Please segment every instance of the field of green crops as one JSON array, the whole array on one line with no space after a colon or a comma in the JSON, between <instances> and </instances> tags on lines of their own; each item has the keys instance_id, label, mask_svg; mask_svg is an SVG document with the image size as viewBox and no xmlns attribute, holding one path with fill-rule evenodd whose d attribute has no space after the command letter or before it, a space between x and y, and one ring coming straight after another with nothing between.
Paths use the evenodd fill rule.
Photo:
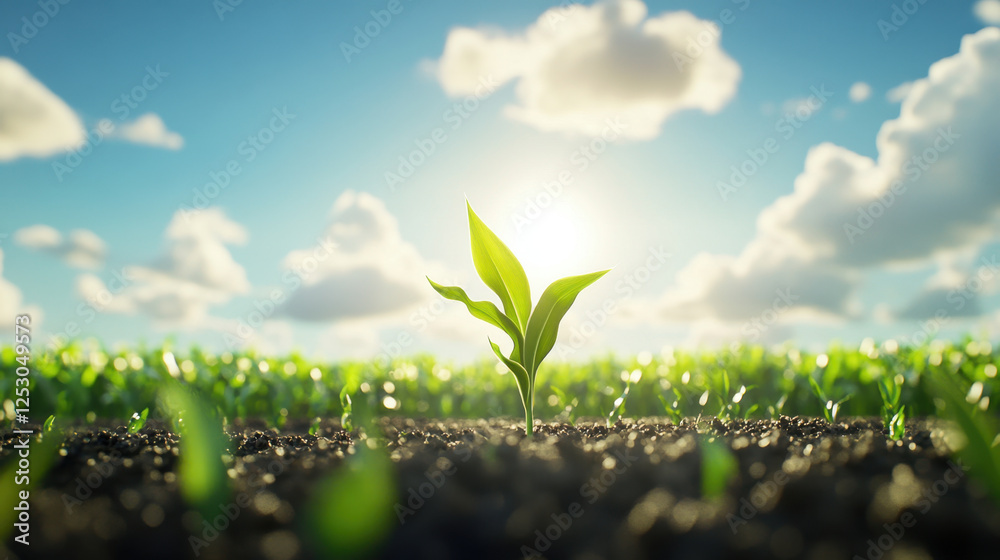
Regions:
<instances>
[{"instance_id":1,"label":"field of green crops","mask_svg":"<svg viewBox=\"0 0 1000 560\"><path fill-rule=\"evenodd\" d=\"M582 363L549 363L542 366L538 378L535 417L543 421L571 421L583 417L680 417L765 418L781 415L832 416L879 416L885 412L886 394L898 389L898 406L905 406L907 417L934 415L937 403L924 378L939 371L958 380L971 406L995 414L1000 354L990 343L969 338L957 343L935 343L919 348L899 347L894 341L878 344L867 340L859 347L833 346L821 354L746 345L733 351L664 351L625 357L611 356ZM166 417L157 407L157 394L170 376L198 390L226 419L258 418L280 427L289 418L341 417L349 396L356 410L362 406L375 415L441 418L521 417L523 410L513 377L491 359L464 365L442 363L429 356L404 357L386 365L360 361L320 363L298 356L263 356L253 352L215 355L201 351L160 348L110 352L78 342L58 351L32 355L32 418L126 419L148 406L151 418ZM0 350L0 392L13 396L17 358L12 347ZM14 402L4 400L4 415L12 420Z\"/></svg>"}]
</instances>

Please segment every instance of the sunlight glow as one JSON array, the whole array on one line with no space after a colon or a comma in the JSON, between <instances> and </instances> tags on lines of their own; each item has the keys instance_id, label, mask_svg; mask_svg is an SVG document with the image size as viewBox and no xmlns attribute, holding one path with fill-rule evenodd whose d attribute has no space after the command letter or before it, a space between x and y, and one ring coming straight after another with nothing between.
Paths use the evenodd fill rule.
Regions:
<instances>
[{"instance_id":1,"label":"sunlight glow","mask_svg":"<svg viewBox=\"0 0 1000 560\"><path fill-rule=\"evenodd\" d=\"M582 250L587 247L583 228L578 216L567 208L547 208L535 219L522 228L512 248L524 267L534 290L542 290L545 286L537 284L542 282L546 285L557 278L587 272L580 268Z\"/></svg>"}]
</instances>

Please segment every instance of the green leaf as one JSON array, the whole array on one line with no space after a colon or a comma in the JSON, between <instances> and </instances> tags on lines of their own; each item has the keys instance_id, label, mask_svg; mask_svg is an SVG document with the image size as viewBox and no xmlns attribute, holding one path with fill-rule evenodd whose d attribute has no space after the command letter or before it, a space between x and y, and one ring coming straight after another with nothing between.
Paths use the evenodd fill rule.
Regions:
<instances>
[{"instance_id":1,"label":"green leaf","mask_svg":"<svg viewBox=\"0 0 1000 560\"><path fill-rule=\"evenodd\" d=\"M498 358L504 363L514 376L521 394L522 402L527 412L531 407L531 401L532 389L530 377L524 367L515 360L505 357L497 344L488 339L492 349Z\"/></svg>"},{"instance_id":2,"label":"green leaf","mask_svg":"<svg viewBox=\"0 0 1000 560\"><path fill-rule=\"evenodd\" d=\"M50 415L45 421L43 425L43 432L49 432L53 429L53 425L55 420L55 415Z\"/></svg>"},{"instance_id":3,"label":"green leaf","mask_svg":"<svg viewBox=\"0 0 1000 560\"><path fill-rule=\"evenodd\" d=\"M533 379L539 365L553 347L557 336L559 323L574 302L579 293L609 271L605 270L588 274L563 278L552 283L543 293L528 322L525 337L525 343L522 362L530 376Z\"/></svg>"},{"instance_id":4,"label":"green leaf","mask_svg":"<svg viewBox=\"0 0 1000 560\"><path fill-rule=\"evenodd\" d=\"M738 462L726 442L720 438L704 438L701 442L701 451L702 497L709 499L718 499L724 496L727 489L738 474Z\"/></svg>"},{"instance_id":5,"label":"green leaf","mask_svg":"<svg viewBox=\"0 0 1000 560\"><path fill-rule=\"evenodd\" d=\"M147 406L141 413L137 412L130 418L127 429L129 434L135 434L145 426L149 410Z\"/></svg>"},{"instance_id":6,"label":"green leaf","mask_svg":"<svg viewBox=\"0 0 1000 560\"><path fill-rule=\"evenodd\" d=\"M445 287L427 278L433 288L442 296L448 299L464 303L473 316L501 329L511 337L514 347L511 359L519 362L523 345L523 336L520 327L512 320L501 312L494 303L487 301L471 301L467 294L462 288L455 286Z\"/></svg>"},{"instance_id":7,"label":"green leaf","mask_svg":"<svg viewBox=\"0 0 1000 560\"><path fill-rule=\"evenodd\" d=\"M213 518L218 512L218 507L228 501L230 494L229 481L222 458L226 451L227 438L211 406L194 391L178 383L172 383L161 389L160 397L162 406L171 416L179 427L180 437L180 463L178 467L178 481L183 497L200 511L204 518Z\"/></svg>"},{"instance_id":8,"label":"green leaf","mask_svg":"<svg viewBox=\"0 0 1000 560\"><path fill-rule=\"evenodd\" d=\"M946 374L937 373L924 378L930 381L931 390L944 404L943 411L938 408L941 415L952 420L965 437L965 444L961 449L957 450L957 454L972 475L977 478L984 484L996 503L1000 503L1000 447L992 445L998 439L998 430L995 418L987 414L981 414L966 401L967 387L961 386L960 382Z\"/></svg>"},{"instance_id":9,"label":"green leaf","mask_svg":"<svg viewBox=\"0 0 1000 560\"><path fill-rule=\"evenodd\" d=\"M475 213L467 200L472 255L475 267L481 279L501 300L505 315L515 323L522 332L526 330L531 310L530 288L523 267L511 251L485 224Z\"/></svg>"},{"instance_id":10,"label":"green leaf","mask_svg":"<svg viewBox=\"0 0 1000 560\"><path fill-rule=\"evenodd\" d=\"M373 556L392 530L396 518L393 505L396 499L397 482L391 461L383 452L370 449L366 444L356 445L356 453L348 457L344 464L318 483L312 493L313 497L307 503L303 523L306 533L322 553L321 557L349 559L369 558ZM411 520L407 516L414 515L414 511L405 508L401 509L400 523Z\"/></svg>"}]
</instances>

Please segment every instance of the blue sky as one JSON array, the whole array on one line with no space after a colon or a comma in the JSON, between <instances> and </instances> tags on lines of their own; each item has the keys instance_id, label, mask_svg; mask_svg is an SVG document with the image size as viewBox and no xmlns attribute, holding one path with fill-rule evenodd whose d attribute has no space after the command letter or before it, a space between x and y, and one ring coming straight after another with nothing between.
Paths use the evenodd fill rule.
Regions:
<instances>
[{"instance_id":1,"label":"blue sky","mask_svg":"<svg viewBox=\"0 0 1000 560\"><path fill-rule=\"evenodd\" d=\"M616 270L579 300L563 329L564 356L660 349L663 345L794 341L806 345L915 336L940 308L947 314L939 335L995 333L999 321L992 282L956 298L995 253L997 200L988 193L996 118L987 89L999 70L988 31L964 48L963 38L999 21L997 2L774 2L750 1L615 3L570 7L550 2L471 3L403 1L239 5L223 12L212 2L67 4L49 17L40 3L5 3L0 9L0 56L12 61L0 71L0 115L16 124L0 128L0 248L3 252L0 312L33 311L46 335L74 332L112 344L175 339L220 350L248 344L279 352L291 348L329 357L392 353L401 339L404 353L426 350L462 359L481 354L487 328L468 324L460 305L442 305L421 277L426 274L474 286L463 197L524 259L537 293L556 277L614 266ZM936 117L938 125L976 123L928 170L855 243L843 244L841 228L811 226L855 213L836 193L884 193L898 167L881 163L920 138L919 125ZM739 189L722 197L719 184L772 137L777 147ZM339 244L314 274L292 283L286 273L326 235ZM951 57L977 70L968 85L958 70L888 100L891 89L927 77L930 66ZM721 34L693 58L689 77L667 53L682 53L714 19ZM390 187L386 175L427 141L435 147L405 180ZM652 250L671 254L640 286L615 289L644 265ZM845 176L835 169L855 156L876 159L884 173L873 179L861 167ZM904 139L881 153L876 141L884 123L897 119ZM625 115L629 126L602 146L603 114ZM934 217L931 191L955 188L955 206ZM542 187L564 172L573 179L554 198ZM906 232L914 220L943 235L937 240ZM480 100L468 85L488 78L498 84ZM114 274L138 268L138 277L117 291ZM592 313L610 300L617 310L605 322ZM805 110L813 90L830 91L829 99ZM92 147L81 133L114 129ZM818 193L799 189L797 178L824 184ZM223 189L205 185L238 167ZM601 146L583 169L581 152ZM803 172L814 147L816 172ZM649 21L663 22L669 30L657 35ZM206 206L195 219L178 211ZM774 304L783 289L797 300ZM824 216L794 209L829 208ZM800 110L795 128L781 127ZM378 35L356 38L367 27Z\"/></svg>"}]
</instances>

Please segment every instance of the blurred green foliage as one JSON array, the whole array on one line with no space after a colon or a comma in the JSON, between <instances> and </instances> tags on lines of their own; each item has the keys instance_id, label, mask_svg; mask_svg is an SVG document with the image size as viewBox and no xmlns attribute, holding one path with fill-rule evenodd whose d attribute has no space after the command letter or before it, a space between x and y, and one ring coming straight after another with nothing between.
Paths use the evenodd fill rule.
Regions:
<instances>
[{"instance_id":1,"label":"blurred green foliage","mask_svg":"<svg viewBox=\"0 0 1000 560\"><path fill-rule=\"evenodd\" d=\"M280 358L252 352L213 354L196 348L176 353L169 346L108 351L90 343L75 342L59 350L37 352L33 357L32 417L108 418L125 420L149 406L151 418L170 419L162 407L155 409L157 393L174 380L195 390L223 418L262 418L279 426L288 418L342 417L347 401L379 415L418 417L519 417L522 405L513 377L491 359L457 367L425 355L396 359L387 364L361 361L317 362L294 353ZM811 386L810 377L826 395L851 396L841 407L840 416L881 416L885 403L879 389L880 380L891 380L900 387L899 406L905 405L908 418L935 414L934 393L924 381L929 373L957 376L965 387L976 386L974 406L995 416L1000 380L997 375L998 354L990 343L968 339L955 343L936 342L920 347L898 347L892 340L878 347L869 340L859 347L834 346L819 354L794 349L741 346L725 351L685 351L665 349L659 353L625 357L609 356L580 363L552 363L543 365L538 374L536 410L539 419L605 417L632 378L626 411L628 417L665 416L665 401L677 416L768 417L775 414L824 416L824 409ZM16 364L12 348L0 349L0 395L13 395ZM734 392L743 386L745 394L737 393L742 410L734 414ZM5 414L11 415L12 403L4 403Z\"/></svg>"}]
</instances>

